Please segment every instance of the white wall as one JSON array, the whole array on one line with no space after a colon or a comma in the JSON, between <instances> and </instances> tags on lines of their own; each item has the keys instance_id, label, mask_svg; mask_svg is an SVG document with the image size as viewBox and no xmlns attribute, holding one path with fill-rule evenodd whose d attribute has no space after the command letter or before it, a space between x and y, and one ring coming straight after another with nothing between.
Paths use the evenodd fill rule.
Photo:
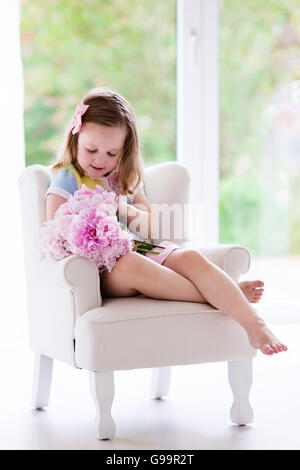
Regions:
<instances>
[{"instance_id":1,"label":"white wall","mask_svg":"<svg viewBox=\"0 0 300 470\"><path fill-rule=\"evenodd\" d=\"M20 5L20 0L2 0L0 6L0 53L1 67L0 82L1 86L0 103L0 122L1 162L2 174L0 189L1 219L0 236L1 258L1 316L0 341L1 346L7 345L13 346L23 340L27 321L26 299L25 295L23 253L21 227L19 197L17 185L17 178L24 166L23 100L23 83L19 33Z\"/></svg>"}]
</instances>

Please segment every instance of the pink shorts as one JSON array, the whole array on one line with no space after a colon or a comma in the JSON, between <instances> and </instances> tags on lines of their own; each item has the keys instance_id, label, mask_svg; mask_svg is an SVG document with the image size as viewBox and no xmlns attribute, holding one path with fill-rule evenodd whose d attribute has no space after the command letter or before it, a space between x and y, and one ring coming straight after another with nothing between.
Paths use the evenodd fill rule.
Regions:
<instances>
[{"instance_id":1,"label":"pink shorts","mask_svg":"<svg viewBox=\"0 0 300 470\"><path fill-rule=\"evenodd\" d=\"M155 247L154 250L160 252L160 254L156 254L146 253L145 256L151 259L161 265L163 264L163 263L169 255L170 253L179 248L183 248L181 246L173 242L166 240L158 244L161 246L166 248L159 248Z\"/></svg>"},{"instance_id":2,"label":"pink shorts","mask_svg":"<svg viewBox=\"0 0 300 470\"><path fill-rule=\"evenodd\" d=\"M167 240L160 242L159 245L166 248L157 248L153 249L160 252L160 254L155 254L147 253L143 256L146 256L161 265L163 264L163 263L169 255L170 253L179 248L183 248L181 246L177 244ZM100 268L99 267L99 272L100 278L102 277L103 273L107 271L105 267L104 266Z\"/></svg>"}]
</instances>

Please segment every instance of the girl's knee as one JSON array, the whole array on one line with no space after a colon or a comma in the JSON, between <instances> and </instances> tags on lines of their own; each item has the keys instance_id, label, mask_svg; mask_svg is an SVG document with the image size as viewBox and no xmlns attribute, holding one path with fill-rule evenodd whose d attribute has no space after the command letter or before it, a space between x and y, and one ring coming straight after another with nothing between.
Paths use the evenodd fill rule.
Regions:
<instances>
[{"instance_id":1,"label":"girl's knee","mask_svg":"<svg viewBox=\"0 0 300 470\"><path fill-rule=\"evenodd\" d=\"M209 262L206 257L199 252L199 251L192 249L184 249L180 254L180 262L188 266L190 266L195 263L197 263L197 266L207 266L208 263L209 265Z\"/></svg>"},{"instance_id":2,"label":"girl's knee","mask_svg":"<svg viewBox=\"0 0 300 470\"><path fill-rule=\"evenodd\" d=\"M206 259L198 250L194 249L184 249L183 251L182 249L181 256L184 258L188 259L192 259L199 258L204 260Z\"/></svg>"},{"instance_id":3,"label":"girl's knee","mask_svg":"<svg viewBox=\"0 0 300 470\"><path fill-rule=\"evenodd\" d=\"M142 255L138 253L131 251L120 257L117 262L115 267L121 272L125 274L130 274L131 272L135 272L136 274L136 271L141 262Z\"/></svg>"}]
</instances>

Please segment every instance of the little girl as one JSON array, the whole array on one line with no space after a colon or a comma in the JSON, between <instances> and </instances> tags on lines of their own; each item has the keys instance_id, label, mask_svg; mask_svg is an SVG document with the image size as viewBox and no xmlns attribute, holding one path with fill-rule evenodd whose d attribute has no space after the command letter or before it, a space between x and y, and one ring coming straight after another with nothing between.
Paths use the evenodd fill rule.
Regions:
<instances>
[{"instance_id":1,"label":"little girl","mask_svg":"<svg viewBox=\"0 0 300 470\"><path fill-rule=\"evenodd\" d=\"M133 220L139 233L140 226L149 228L143 239L151 239L151 208L146 198L142 183L143 167L134 113L130 105L121 95L106 88L95 88L87 93L77 107L66 133L64 143L57 162L53 167L54 177L47 191L47 220L52 219L57 209L83 184L92 189L100 184L108 191L114 190L118 196L127 195L127 202L119 196L119 218L125 217L129 226ZM111 272L101 270L101 292L104 297L116 297L131 296L143 294L153 298L208 303L235 319L246 330L251 345L268 356L288 349L274 336L251 304L259 301L263 291L263 281L246 281L238 285L222 270L207 259L197 250L185 249L169 241L163 241L160 245L165 249L158 248L159 254L147 254L143 256L134 250L120 257Z\"/></svg>"}]
</instances>

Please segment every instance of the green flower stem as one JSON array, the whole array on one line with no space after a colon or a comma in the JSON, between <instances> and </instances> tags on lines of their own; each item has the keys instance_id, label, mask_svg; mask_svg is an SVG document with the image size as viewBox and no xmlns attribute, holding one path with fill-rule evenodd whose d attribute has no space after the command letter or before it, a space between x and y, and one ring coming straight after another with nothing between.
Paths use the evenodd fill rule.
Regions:
<instances>
[{"instance_id":1,"label":"green flower stem","mask_svg":"<svg viewBox=\"0 0 300 470\"><path fill-rule=\"evenodd\" d=\"M163 249L166 248L159 245L152 244L145 241L135 240L134 238L134 241L137 247L140 246L152 248L158 247Z\"/></svg>"},{"instance_id":2,"label":"green flower stem","mask_svg":"<svg viewBox=\"0 0 300 470\"><path fill-rule=\"evenodd\" d=\"M157 251L153 251L148 249L141 248L139 248L138 247L137 252L147 252L153 254L159 254L161 253Z\"/></svg>"}]
</instances>

